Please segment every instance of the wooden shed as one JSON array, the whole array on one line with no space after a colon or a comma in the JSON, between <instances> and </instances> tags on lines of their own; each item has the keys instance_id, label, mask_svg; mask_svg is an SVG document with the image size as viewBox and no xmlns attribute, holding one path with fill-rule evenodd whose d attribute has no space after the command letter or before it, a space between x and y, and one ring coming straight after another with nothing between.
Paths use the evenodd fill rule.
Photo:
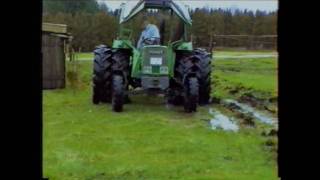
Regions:
<instances>
[{"instance_id":1,"label":"wooden shed","mask_svg":"<svg viewBox=\"0 0 320 180\"><path fill-rule=\"evenodd\" d=\"M42 83L43 89L50 89L65 88L65 64L67 44L70 42L71 38L70 34L67 31L67 25L61 24L43 23L42 26L42 70L43 68Z\"/></svg>"}]
</instances>

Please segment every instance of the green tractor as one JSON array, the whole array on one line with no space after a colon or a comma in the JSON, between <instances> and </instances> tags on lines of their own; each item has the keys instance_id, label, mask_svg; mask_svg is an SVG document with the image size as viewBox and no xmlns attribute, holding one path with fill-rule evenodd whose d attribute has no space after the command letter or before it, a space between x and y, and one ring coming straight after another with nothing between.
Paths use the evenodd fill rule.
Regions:
<instances>
[{"instance_id":1,"label":"green tractor","mask_svg":"<svg viewBox=\"0 0 320 180\"><path fill-rule=\"evenodd\" d=\"M198 105L204 105L210 103L210 76L212 67L211 64L212 55L205 50L200 48L193 48L192 41L189 37L189 33L192 22L187 7L178 1L170 0L141 0L138 2L130 2L121 5L119 34L116 40L113 41L112 48L105 45L98 45L94 51L93 80L93 93L92 100L95 105L101 102L112 103L112 110L116 112L123 112L123 105L130 102L129 95L134 94L138 92L150 94L164 94L168 104L176 105L183 105L185 112L195 112ZM172 27L168 36L164 34L167 21L162 20L160 30L161 38L159 43L151 44L147 44L141 48L136 48L132 34L132 30L126 26L130 20L141 12L146 11L151 9L158 12L166 13L170 16L176 16L178 20L178 28Z\"/></svg>"}]
</instances>

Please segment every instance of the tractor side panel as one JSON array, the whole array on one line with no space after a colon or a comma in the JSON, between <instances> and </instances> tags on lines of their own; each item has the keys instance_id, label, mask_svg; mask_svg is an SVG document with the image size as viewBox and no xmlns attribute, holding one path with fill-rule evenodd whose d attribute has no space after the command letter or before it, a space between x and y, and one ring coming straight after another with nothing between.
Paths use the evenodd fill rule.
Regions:
<instances>
[{"instance_id":1,"label":"tractor side panel","mask_svg":"<svg viewBox=\"0 0 320 180\"><path fill-rule=\"evenodd\" d=\"M131 75L134 78L140 78L141 74L141 55L140 51L139 51L135 49L133 49L133 55L131 61L132 66Z\"/></svg>"}]
</instances>

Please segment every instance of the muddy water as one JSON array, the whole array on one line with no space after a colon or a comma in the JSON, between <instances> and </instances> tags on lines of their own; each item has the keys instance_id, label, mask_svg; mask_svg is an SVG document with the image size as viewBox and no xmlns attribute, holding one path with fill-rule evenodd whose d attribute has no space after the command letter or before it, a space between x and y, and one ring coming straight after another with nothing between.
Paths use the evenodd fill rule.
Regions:
<instances>
[{"instance_id":1,"label":"muddy water","mask_svg":"<svg viewBox=\"0 0 320 180\"><path fill-rule=\"evenodd\" d=\"M260 112L256 110L250 106L246 105L247 104L240 103L234 100L230 99L225 99L227 100L223 100L222 103L223 104L227 106L228 106L232 105L237 107L237 110L241 113L250 114L256 119L263 123L271 125L273 125L277 126L277 118L273 117L272 116L265 113Z\"/></svg>"},{"instance_id":2,"label":"muddy water","mask_svg":"<svg viewBox=\"0 0 320 180\"><path fill-rule=\"evenodd\" d=\"M226 131L232 131L237 132L239 129L238 125L234 122L233 118L230 118L224 115L218 111L213 111L210 107L209 112L212 116L214 116L210 121L211 128L215 130L216 129L222 129Z\"/></svg>"}]
</instances>

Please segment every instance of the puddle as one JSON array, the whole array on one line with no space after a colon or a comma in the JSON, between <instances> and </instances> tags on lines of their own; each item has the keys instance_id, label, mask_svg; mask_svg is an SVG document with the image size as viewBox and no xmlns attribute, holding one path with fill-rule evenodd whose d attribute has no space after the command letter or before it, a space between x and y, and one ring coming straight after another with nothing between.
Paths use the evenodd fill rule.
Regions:
<instances>
[{"instance_id":1,"label":"puddle","mask_svg":"<svg viewBox=\"0 0 320 180\"><path fill-rule=\"evenodd\" d=\"M271 125L276 125L277 127L277 118L272 117L264 113L260 112L259 112L253 108L245 104L237 102L237 101L230 99L225 99L227 100L223 100L222 103L227 106L233 108L242 113L249 114L253 115L251 116L263 123Z\"/></svg>"},{"instance_id":2,"label":"puddle","mask_svg":"<svg viewBox=\"0 0 320 180\"><path fill-rule=\"evenodd\" d=\"M213 130L220 129L222 129L226 131L232 131L237 132L239 129L238 125L234 122L233 118L230 118L224 115L218 111L214 111L210 108L209 111L209 113L215 117L210 120L210 124Z\"/></svg>"}]
</instances>

